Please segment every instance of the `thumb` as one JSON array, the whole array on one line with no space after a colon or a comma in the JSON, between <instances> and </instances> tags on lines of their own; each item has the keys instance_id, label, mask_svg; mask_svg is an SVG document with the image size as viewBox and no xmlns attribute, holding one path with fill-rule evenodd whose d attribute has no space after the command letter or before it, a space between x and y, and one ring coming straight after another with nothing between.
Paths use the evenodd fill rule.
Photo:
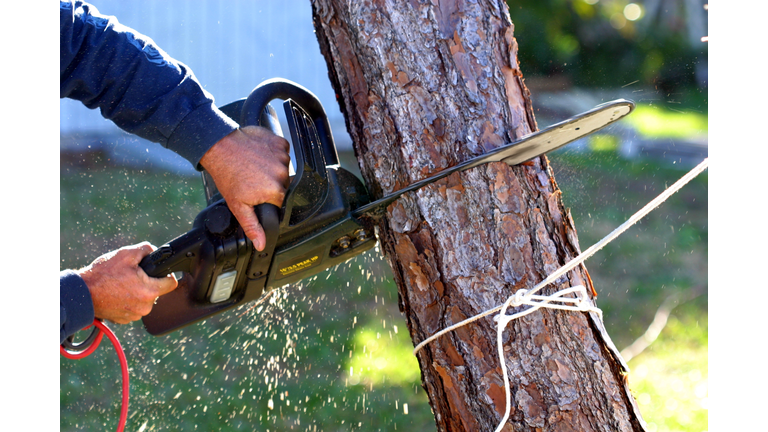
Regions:
<instances>
[{"instance_id":1,"label":"thumb","mask_svg":"<svg viewBox=\"0 0 768 432\"><path fill-rule=\"evenodd\" d=\"M177 288L178 284L178 280L176 278L173 274L170 274L165 277L159 278L150 278L153 284L156 291L156 296L161 296L170 292Z\"/></svg>"},{"instance_id":2,"label":"thumb","mask_svg":"<svg viewBox=\"0 0 768 432\"><path fill-rule=\"evenodd\" d=\"M242 203L237 203L234 205L230 205L230 210L239 222L246 236L253 242L254 246L258 251L262 251L265 247L266 243L266 236L264 230L254 212L253 207Z\"/></svg>"}]
</instances>

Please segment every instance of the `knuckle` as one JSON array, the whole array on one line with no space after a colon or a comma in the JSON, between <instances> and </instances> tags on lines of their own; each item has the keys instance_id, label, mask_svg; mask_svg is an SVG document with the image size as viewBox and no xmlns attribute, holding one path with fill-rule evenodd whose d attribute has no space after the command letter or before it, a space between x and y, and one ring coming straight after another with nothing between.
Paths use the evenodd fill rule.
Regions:
<instances>
[{"instance_id":1,"label":"knuckle","mask_svg":"<svg viewBox=\"0 0 768 432\"><path fill-rule=\"evenodd\" d=\"M155 250L157 248L149 242L148 241L144 241L135 245L135 250L142 252L149 250L150 252Z\"/></svg>"},{"instance_id":2,"label":"knuckle","mask_svg":"<svg viewBox=\"0 0 768 432\"><path fill-rule=\"evenodd\" d=\"M255 232L260 225L258 223L254 223L249 221L249 223L241 225L243 229L246 233L250 233Z\"/></svg>"},{"instance_id":3,"label":"knuckle","mask_svg":"<svg viewBox=\"0 0 768 432\"><path fill-rule=\"evenodd\" d=\"M284 192L284 188L282 182L278 179L274 179L269 185L268 189L266 191L268 195L273 196L282 195Z\"/></svg>"}]
</instances>

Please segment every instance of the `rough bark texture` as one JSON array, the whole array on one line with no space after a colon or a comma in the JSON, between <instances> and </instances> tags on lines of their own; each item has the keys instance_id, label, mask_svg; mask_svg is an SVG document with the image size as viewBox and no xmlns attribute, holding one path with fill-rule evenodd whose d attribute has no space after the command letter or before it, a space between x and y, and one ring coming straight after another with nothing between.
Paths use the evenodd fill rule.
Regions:
<instances>
[{"instance_id":1,"label":"rough bark texture","mask_svg":"<svg viewBox=\"0 0 768 432\"><path fill-rule=\"evenodd\" d=\"M530 99L517 62L517 46L506 3L497 1L427 0L398 1L312 0L317 35L369 190L378 197L537 130ZM400 302L415 344L453 323L500 305L519 288L530 288L579 253L576 230L544 156L515 168L497 162L446 178L392 203L378 232L399 288ZM542 310L512 322L505 333L504 350L512 381L512 414L506 430L609 431L642 430L641 421L624 379L625 368L599 318L587 313ZM418 354L424 387L428 393L439 430L494 430L504 412L505 399L501 370L496 354L494 321L487 317L433 342ZM578 283L592 287L586 269L581 267L543 291L547 294Z\"/></svg>"}]
</instances>

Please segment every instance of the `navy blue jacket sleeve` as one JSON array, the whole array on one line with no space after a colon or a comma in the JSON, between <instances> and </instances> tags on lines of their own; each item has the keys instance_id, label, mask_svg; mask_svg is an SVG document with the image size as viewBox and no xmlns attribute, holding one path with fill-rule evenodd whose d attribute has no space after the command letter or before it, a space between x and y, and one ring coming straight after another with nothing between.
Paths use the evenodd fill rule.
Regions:
<instances>
[{"instance_id":1,"label":"navy blue jacket sleeve","mask_svg":"<svg viewBox=\"0 0 768 432\"><path fill-rule=\"evenodd\" d=\"M94 310L90 293L82 278L73 271L69 270L60 272L60 341L61 344L66 338L91 324L94 319Z\"/></svg>"},{"instance_id":2,"label":"navy blue jacket sleeve","mask_svg":"<svg viewBox=\"0 0 768 432\"><path fill-rule=\"evenodd\" d=\"M187 66L173 59L155 45L152 40L121 24L113 17L101 15L94 6L78 0L60 0L60 97L78 100L91 109L99 109L103 117L112 121L123 130L167 147L185 158L197 169L202 169L198 162L216 142L236 129L239 125L216 108L213 97L204 90ZM71 270L60 273L60 335L62 340L93 322L94 310L89 291L83 280Z\"/></svg>"},{"instance_id":3,"label":"navy blue jacket sleeve","mask_svg":"<svg viewBox=\"0 0 768 432\"><path fill-rule=\"evenodd\" d=\"M171 58L149 38L119 23L115 17L101 15L95 7L81 1L62 1L60 3L60 81L61 97L79 100L90 109L98 108L103 116L112 121L123 130L167 147L187 159L196 169L201 170L199 162L206 151L222 138L236 129L239 125L216 108L213 97L203 89L187 66Z\"/></svg>"}]
</instances>

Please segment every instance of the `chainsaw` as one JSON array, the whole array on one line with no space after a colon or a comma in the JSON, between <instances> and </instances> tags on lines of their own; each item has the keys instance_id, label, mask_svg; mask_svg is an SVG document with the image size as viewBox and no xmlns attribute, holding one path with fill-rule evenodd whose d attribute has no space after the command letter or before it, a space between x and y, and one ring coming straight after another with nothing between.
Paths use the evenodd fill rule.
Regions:
<instances>
[{"instance_id":1,"label":"chainsaw","mask_svg":"<svg viewBox=\"0 0 768 432\"><path fill-rule=\"evenodd\" d=\"M326 114L318 98L302 86L283 79L272 79L259 85L245 98L221 107L222 111L240 124L265 127L283 137L279 119L269 102L282 100L295 160L294 171L281 208L270 204L255 205L254 210L266 234L266 247L261 251L257 251L227 207L210 175L203 170L202 175L207 207L197 215L189 231L161 246L141 261L140 266L150 277L162 277L172 273L180 275L179 285L174 291L159 297L151 312L142 319L149 334L160 336L259 298L267 291L308 278L369 250L376 244L375 223L384 215L387 206L399 197L452 174L491 162L503 162L516 165L561 147L618 121L635 109L632 101L618 100L602 104L590 110L433 175L377 200L372 200L363 182L356 176L339 165L338 154Z\"/></svg>"}]
</instances>

